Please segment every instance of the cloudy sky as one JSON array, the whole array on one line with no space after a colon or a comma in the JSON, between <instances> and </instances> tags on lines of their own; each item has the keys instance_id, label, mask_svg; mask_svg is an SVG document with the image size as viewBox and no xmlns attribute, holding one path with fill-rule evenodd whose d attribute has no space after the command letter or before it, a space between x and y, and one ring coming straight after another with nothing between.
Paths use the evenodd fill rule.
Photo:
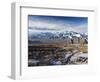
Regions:
<instances>
[{"instance_id":1,"label":"cloudy sky","mask_svg":"<svg viewBox=\"0 0 100 82\"><path fill-rule=\"evenodd\" d=\"M73 17L65 16L67 17L61 16L43 16L33 15L29 15L28 18L28 27L30 31L31 29L31 32L52 32L61 31L59 32L64 31L73 31L81 33L87 33L88 25L88 18L86 17Z\"/></svg>"}]
</instances>

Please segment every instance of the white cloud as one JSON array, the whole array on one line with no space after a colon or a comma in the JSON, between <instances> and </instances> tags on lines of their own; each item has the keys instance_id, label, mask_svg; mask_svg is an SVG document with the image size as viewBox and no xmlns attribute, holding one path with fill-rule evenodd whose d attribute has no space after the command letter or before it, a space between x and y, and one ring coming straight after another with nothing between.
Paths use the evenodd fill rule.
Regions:
<instances>
[{"instance_id":1,"label":"white cloud","mask_svg":"<svg viewBox=\"0 0 100 82\"><path fill-rule=\"evenodd\" d=\"M87 28L88 29L86 25L84 24L82 24L78 26L71 26L70 24L60 21L51 22L53 21L49 22L51 21L39 20L32 21L34 20L29 20L29 27L33 28L33 30L34 32L39 31L37 32L41 31L45 31L43 32L48 31L53 31L51 32L56 31L67 31L65 30L70 31L81 32L79 33L83 32L87 32Z\"/></svg>"}]
</instances>

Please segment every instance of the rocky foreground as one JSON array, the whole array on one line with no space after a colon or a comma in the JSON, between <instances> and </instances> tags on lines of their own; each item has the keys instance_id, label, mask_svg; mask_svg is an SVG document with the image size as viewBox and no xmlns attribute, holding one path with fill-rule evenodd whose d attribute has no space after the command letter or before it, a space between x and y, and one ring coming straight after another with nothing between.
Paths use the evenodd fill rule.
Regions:
<instances>
[{"instance_id":1,"label":"rocky foreground","mask_svg":"<svg viewBox=\"0 0 100 82\"><path fill-rule=\"evenodd\" d=\"M83 64L87 64L88 62L88 54L86 53L79 52L76 50L75 50L72 52L70 51L62 53L62 55L58 57L55 56L55 57L49 54L49 55L42 56L41 54L42 57L35 58L33 59L29 59L28 61L28 65L31 66L42 66L55 65L74 65Z\"/></svg>"}]
</instances>

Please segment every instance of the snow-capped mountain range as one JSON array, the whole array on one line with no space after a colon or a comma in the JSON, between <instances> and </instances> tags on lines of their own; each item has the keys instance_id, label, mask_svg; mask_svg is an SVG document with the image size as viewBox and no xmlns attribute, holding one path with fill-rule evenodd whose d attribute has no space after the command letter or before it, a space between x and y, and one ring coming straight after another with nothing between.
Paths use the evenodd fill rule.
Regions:
<instances>
[{"instance_id":1,"label":"snow-capped mountain range","mask_svg":"<svg viewBox=\"0 0 100 82\"><path fill-rule=\"evenodd\" d=\"M30 30L29 29L28 36L29 40L40 39L65 39L70 38L71 39L75 37L88 39L88 37L87 33L80 33L71 31L67 31L59 32L61 31L57 32L33 32Z\"/></svg>"}]
</instances>

